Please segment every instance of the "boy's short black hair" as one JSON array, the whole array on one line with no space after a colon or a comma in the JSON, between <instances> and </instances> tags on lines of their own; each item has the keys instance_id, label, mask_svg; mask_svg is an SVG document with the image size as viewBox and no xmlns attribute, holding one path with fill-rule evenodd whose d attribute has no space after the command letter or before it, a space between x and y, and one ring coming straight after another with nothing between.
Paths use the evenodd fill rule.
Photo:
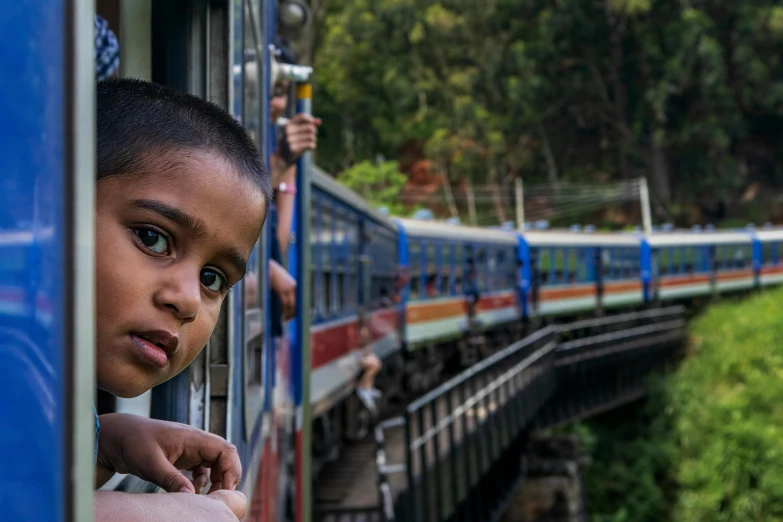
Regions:
<instances>
[{"instance_id":1,"label":"boy's short black hair","mask_svg":"<svg viewBox=\"0 0 783 522\"><path fill-rule=\"evenodd\" d=\"M242 126L232 117L213 103L162 85L134 79L114 79L99 82L97 88L97 180L114 175L141 171L153 155L162 155L176 149L198 149L213 152L226 159L241 173L246 176L263 192L268 206L272 196L270 176L255 144Z\"/></svg>"}]
</instances>

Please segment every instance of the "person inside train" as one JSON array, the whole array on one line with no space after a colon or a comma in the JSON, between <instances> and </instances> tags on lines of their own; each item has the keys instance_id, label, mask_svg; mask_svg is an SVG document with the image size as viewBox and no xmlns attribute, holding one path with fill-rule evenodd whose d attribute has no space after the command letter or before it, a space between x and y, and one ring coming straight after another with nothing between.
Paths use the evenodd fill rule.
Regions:
<instances>
[{"instance_id":1,"label":"person inside train","mask_svg":"<svg viewBox=\"0 0 783 522\"><path fill-rule=\"evenodd\" d=\"M434 298L438 296L437 279L437 274L430 274L427 278L425 287L426 293L428 298Z\"/></svg>"},{"instance_id":2,"label":"person inside train","mask_svg":"<svg viewBox=\"0 0 783 522\"><path fill-rule=\"evenodd\" d=\"M120 50L119 43L115 34L111 29L107 21L96 13L94 16L94 42L96 74L96 80L100 81L111 78L117 77L119 73L120 57Z\"/></svg>"},{"instance_id":3,"label":"person inside train","mask_svg":"<svg viewBox=\"0 0 783 522\"><path fill-rule=\"evenodd\" d=\"M272 244L269 266L270 286L277 298L272 301L273 316L282 319L273 321L272 328L273 337L282 337L282 321L294 319L296 307L296 281L282 265L282 260L286 259L290 242L294 206L296 162L305 151L316 149L317 128L322 121L309 115L300 114L293 117L286 122L275 151L270 158L271 179L274 190L273 201L275 209L275 217L271 220L275 239ZM278 81L273 87L270 103L271 122L274 124L285 112L288 105L289 83L285 81ZM296 56L288 47L278 41L276 48L280 59L285 63L296 63Z\"/></svg>"},{"instance_id":4,"label":"person inside train","mask_svg":"<svg viewBox=\"0 0 783 522\"><path fill-rule=\"evenodd\" d=\"M476 310L480 297L479 289L475 267L475 264L472 258L468 258L466 262L465 274L463 287L468 306L468 315L472 320L476 314Z\"/></svg>"},{"instance_id":5,"label":"person inside train","mask_svg":"<svg viewBox=\"0 0 783 522\"><path fill-rule=\"evenodd\" d=\"M249 257L263 226L272 195L270 176L252 139L230 115L203 99L140 80L114 79L97 84L96 286L96 380L99 388L118 397L134 398L177 375L192 362L208 342L228 291L243 278ZM184 425L125 414L96 416L95 480L97 489L115 473L132 474L161 486L169 495L137 495L108 491L95 492L95 520L242 520L246 506L245 496L235 490L241 478L241 463L235 447L218 436ZM208 495L197 495L209 481L212 485ZM190 480L180 471L184 469L194 472Z\"/></svg>"},{"instance_id":6,"label":"person inside train","mask_svg":"<svg viewBox=\"0 0 783 522\"><path fill-rule=\"evenodd\" d=\"M277 213L277 238L281 257L286 258L290 241L296 179L296 162L305 151L317 149L317 130L322 120L307 114L296 114L287 120L277 141L275 151L270 157L270 166L272 182L274 189L274 203ZM285 80L278 80L273 87L270 102L271 121L274 125L285 113L289 103L290 83ZM297 55L282 42L278 40L276 47L279 58L283 63L297 64Z\"/></svg>"}]
</instances>

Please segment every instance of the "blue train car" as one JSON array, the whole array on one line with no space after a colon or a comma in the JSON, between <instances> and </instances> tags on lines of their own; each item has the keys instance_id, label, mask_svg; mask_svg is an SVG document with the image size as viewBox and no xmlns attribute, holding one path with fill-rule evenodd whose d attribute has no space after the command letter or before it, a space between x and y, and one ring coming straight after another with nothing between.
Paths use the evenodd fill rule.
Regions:
<instances>
[{"instance_id":1,"label":"blue train car","mask_svg":"<svg viewBox=\"0 0 783 522\"><path fill-rule=\"evenodd\" d=\"M4 398L0 410L3 420L0 430L0 459L9 470L0 481L0 509L4 519L49 521L90 520L92 511L94 429L92 399L94 390L93 267L94 138L92 121L79 115L92 113L94 72L92 40L93 12L86 3L36 0L4 6L0 20L4 49L0 69L4 82L4 95L0 101L0 144L5 172L0 180L0 357L0 390Z\"/></svg>"}]
</instances>

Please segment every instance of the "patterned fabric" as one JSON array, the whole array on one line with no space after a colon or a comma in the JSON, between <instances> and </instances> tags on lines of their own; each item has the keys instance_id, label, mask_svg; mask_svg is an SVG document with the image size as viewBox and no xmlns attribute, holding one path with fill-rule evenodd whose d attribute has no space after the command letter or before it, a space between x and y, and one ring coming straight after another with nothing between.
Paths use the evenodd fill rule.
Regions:
<instances>
[{"instance_id":1,"label":"patterned fabric","mask_svg":"<svg viewBox=\"0 0 783 522\"><path fill-rule=\"evenodd\" d=\"M119 69L120 55L119 43L115 35L109 27L108 22L100 16L96 15L94 17L95 41L95 61L97 81L101 81L110 77Z\"/></svg>"},{"instance_id":2,"label":"patterned fabric","mask_svg":"<svg viewBox=\"0 0 783 522\"><path fill-rule=\"evenodd\" d=\"M97 463L98 445L99 434L100 430L100 424L98 415L95 406L93 405L94 416L95 426L95 430L94 453L94 467Z\"/></svg>"}]
</instances>

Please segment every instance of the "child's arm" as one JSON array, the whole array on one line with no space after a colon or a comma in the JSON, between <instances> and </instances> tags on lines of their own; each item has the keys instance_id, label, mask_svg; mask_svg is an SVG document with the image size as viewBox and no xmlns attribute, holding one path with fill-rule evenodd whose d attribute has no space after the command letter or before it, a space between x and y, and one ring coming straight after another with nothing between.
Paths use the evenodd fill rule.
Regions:
<instances>
[{"instance_id":1,"label":"child's arm","mask_svg":"<svg viewBox=\"0 0 783 522\"><path fill-rule=\"evenodd\" d=\"M244 517L247 502L245 496L237 491L220 490L205 496L187 493L153 494L140 495L114 492L95 491L94 504L96 522L168 522L174 520L193 521L236 522Z\"/></svg>"},{"instance_id":2,"label":"child's arm","mask_svg":"<svg viewBox=\"0 0 783 522\"><path fill-rule=\"evenodd\" d=\"M97 468L104 468L101 472L96 471L96 482L108 480L104 473L127 473L151 482L170 492L198 492L206 483L208 477L212 483L211 492L223 489L234 490L241 479L241 463L236 448L220 437L183 424L156 420L130 414L107 414L100 417L101 428L100 432ZM181 469L193 470L193 483L180 472Z\"/></svg>"}]
</instances>

